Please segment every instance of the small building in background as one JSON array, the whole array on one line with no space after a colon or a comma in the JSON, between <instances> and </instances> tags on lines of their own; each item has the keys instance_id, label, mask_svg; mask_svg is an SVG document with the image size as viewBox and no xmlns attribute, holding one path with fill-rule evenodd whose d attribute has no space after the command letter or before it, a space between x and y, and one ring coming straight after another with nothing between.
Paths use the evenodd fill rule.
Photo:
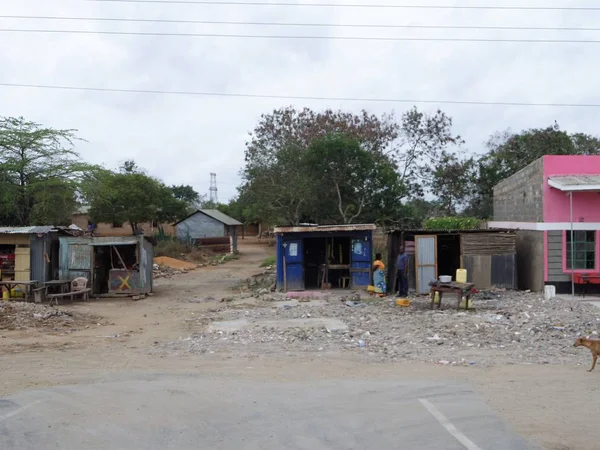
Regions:
<instances>
[{"instance_id":1,"label":"small building in background","mask_svg":"<svg viewBox=\"0 0 600 450\"><path fill-rule=\"evenodd\" d=\"M133 230L128 222L122 223L95 223L96 227L94 234L97 236L133 236ZM173 225L169 223L160 223L156 221L138 224L144 235L151 236L158 232L161 228L167 236L175 236L175 229ZM92 222L89 214L90 206L81 206L72 214L72 223L85 231Z\"/></svg>"},{"instance_id":2,"label":"small building in background","mask_svg":"<svg viewBox=\"0 0 600 450\"><path fill-rule=\"evenodd\" d=\"M455 279L457 269L462 268L467 270L467 281L475 284L477 289L487 289L493 287L512 289L517 289L517 263L516 246L517 234L512 230L458 230L454 231L440 230L397 230L388 233L388 292L394 292L396 280L396 262L400 246L404 246L409 259L408 279L410 290L420 294L430 293L429 283L442 275L448 275Z\"/></svg>"},{"instance_id":3,"label":"small building in background","mask_svg":"<svg viewBox=\"0 0 600 450\"><path fill-rule=\"evenodd\" d=\"M59 251L58 230L51 226L32 226L28 227L0 227L0 279L4 281L14 280L19 281L36 281L41 284L55 278L58 273L58 255Z\"/></svg>"},{"instance_id":4,"label":"small building in background","mask_svg":"<svg viewBox=\"0 0 600 450\"><path fill-rule=\"evenodd\" d=\"M217 210L201 209L191 214L174 225L178 239L182 241L195 243L201 246L222 245L223 238L228 238L231 253L237 253L238 245L238 227L242 225L239 221Z\"/></svg>"},{"instance_id":5,"label":"small building in background","mask_svg":"<svg viewBox=\"0 0 600 450\"><path fill-rule=\"evenodd\" d=\"M317 289L367 289L371 279L371 270L373 261L372 234L377 226L371 224L357 225L329 225L325 226L313 225L275 228L277 257L277 289L284 292Z\"/></svg>"},{"instance_id":6,"label":"small building in background","mask_svg":"<svg viewBox=\"0 0 600 450\"><path fill-rule=\"evenodd\" d=\"M88 279L88 285L92 290L92 296L111 295L132 296L151 293L153 288L153 274L154 242L152 238L147 236L96 237L84 236L75 237L69 236L60 236L59 267L59 276L61 280L72 280L78 277L84 277Z\"/></svg>"},{"instance_id":7,"label":"small building in background","mask_svg":"<svg viewBox=\"0 0 600 450\"><path fill-rule=\"evenodd\" d=\"M520 288L541 291L545 285L555 285L558 292L570 292L572 277L599 275L600 268L600 156L582 155L545 155L494 187L494 221L489 223L490 228L514 229L518 234L517 245ZM573 242L571 238L571 228L573 232Z\"/></svg>"}]
</instances>

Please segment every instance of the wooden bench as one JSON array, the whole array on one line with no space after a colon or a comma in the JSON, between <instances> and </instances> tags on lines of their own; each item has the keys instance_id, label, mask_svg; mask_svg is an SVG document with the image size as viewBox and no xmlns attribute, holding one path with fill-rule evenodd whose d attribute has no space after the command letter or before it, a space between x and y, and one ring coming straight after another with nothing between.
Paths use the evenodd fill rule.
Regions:
<instances>
[{"instance_id":1,"label":"wooden bench","mask_svg":"<svg viewBox=\"0 0 600 450\"><path fill-rule=\"evenodd\" d=\"M83 301L89 300L89 296L91 289L87 287L88 280L84 277L78 277L71 281L71 286L70 291L56 294L48 294L47 292L48 286L34 290L35 301L40 303L48 300L50 304L54 300L57 306L59 299L68 297L72 300L81 295Z\"/></svg>"},{"instance_id":2,"label":"wooden bench","mask_svg":"<svg viewBox=\"0 0 600 450\"><path fill-rule=\"evenodd\" d=\"M83 301L89 300L89 294L91 291L90 287L85 289L72 291L64 293L55 294L51 294L47 295L47 299L48 299L50 304L54 299L57 306L58 304L58 299L65 298L69 297L72 301L77 296L81 295Z\"/></svg>"}]
</instances>

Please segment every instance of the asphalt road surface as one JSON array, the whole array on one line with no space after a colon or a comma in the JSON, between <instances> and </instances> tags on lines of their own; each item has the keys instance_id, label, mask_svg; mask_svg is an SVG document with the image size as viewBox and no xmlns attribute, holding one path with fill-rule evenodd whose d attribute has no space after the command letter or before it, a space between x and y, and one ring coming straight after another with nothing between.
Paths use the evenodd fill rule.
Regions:
<instances>
[{"instance_id":1,"label":"asphalt road surface","mask_svg":"<svg viewBox=\"0 0 600 450\"><path fill-rule=\"evenodd\" d=\"M535 448L509 430L467 386L458 384L411 381L387 382L351 381L287 382L205 379L193 376L157 375L23 392L0 400L0 449L37 450L51 449L72 450L121 449L125 450L270 449L344 449L512 450Z\"/></svg>"}]
</instances>

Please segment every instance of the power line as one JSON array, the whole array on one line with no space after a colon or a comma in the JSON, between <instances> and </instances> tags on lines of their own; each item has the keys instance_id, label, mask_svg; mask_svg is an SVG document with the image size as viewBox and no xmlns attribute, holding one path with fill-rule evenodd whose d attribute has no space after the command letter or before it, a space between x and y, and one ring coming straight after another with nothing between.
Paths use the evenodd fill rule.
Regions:
<instances>
[{"instance_id":1,"label":"power line","mask_svg":"<svg viewBox=\"0 0 600 450\"><path fill-rule=\"evenodd\" d=\"M472 26L450 25L407 25L385 24L346 24L324 23L300 23L276 22L221 21L207 20L157 19L116 18L74 17L46 16L28 16L0 15L0 19L37 20L93 21L106 22L160 23L181 24L199 24L269 26L308 27L354 28L378 28L401 29L463 29L486 30L520 30L543 31L600 31L600 28L556 27L535 27L513 26Z\"/></svg>"},{"instance_id":2,"label":"power line","mask_svg":"<svg viewBox=\"0 0 600 450\"><path fill-rule=\"evenodd\" d=\"M81 91L126 93L147 94L175 95L198 96L265 99L296 100L339 101L385 103L440 104L470 105L481 106L508 106L531 107L567 107L600 108L600 104L566 103L545 103L511 102L470 101L450 100L428 100L406 99L380 98L334 97L308 96L282 95L251 94L233 93L202 92L196 91L174 91L139 89L127 89L84 87L49 85L32 84L0 83L0 86L9 87L32 88L64 90Z\"/></svg>"},{"instance_id":3,"label":"power line","mask_svg":"<svg viewBox=\"0 0 600 450\"><path fill-rule=\"evenodd\" d=\"M460 9L483 10L549 10L572 11L600 11L600 7L570 7L548 6L488 6L466 5L401 5L379 4L347 4L325 3L300 3L278 2L252 1L248 2L238 1L185 0L83 0L90 2L121 3L148 3L171 4L194 4L224 6L230 5L263 6L276 6L285 7L289 6L316 7L371 8L415 9Z\"/></svg>"},{"instance_id":4,"label":"power line","mask_svg":"<svg viewBox=\"0 0 600 450\"><path fill-rule=\"evenodd\" d=\"M492 38L430 38L408 37L371 37L349 36L311 36L289 35L257 35L235 34L193 33L137 32L111 31L85 30L60 30L38 29L0 29L0 33L4 32L11 33L31 33L54 34L89 34L112 35L135 36L157 36L180 37L203 37L226 38L257 39L282 39L305 40L335 40L358 41L386 41L390 42L397 41L444 42L496 42L519 43L565 43L588 44L599 44L600 40L574 39L514 39Z\"/></svg>"}]
</instances>

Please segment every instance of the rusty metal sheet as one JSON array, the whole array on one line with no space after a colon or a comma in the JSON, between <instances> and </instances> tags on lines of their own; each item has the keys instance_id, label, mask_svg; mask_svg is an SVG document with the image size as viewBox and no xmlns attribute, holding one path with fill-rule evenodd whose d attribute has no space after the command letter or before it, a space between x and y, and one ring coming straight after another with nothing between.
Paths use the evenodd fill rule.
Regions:
<instances>
[{"instance_id":1,"label":"rusty metal sheet","mask_svg":"<svg viewBox=\"0 0 600 450\"><path fill-rule=\"evenodd\" d=\"M350 224L346 225L322 225L306 226L284 227L277 227L274 229L274 233L299 233L322 232L337 232L360 231L375 231L377 227L373 224Z\"/></svg>"}]
</instances>

